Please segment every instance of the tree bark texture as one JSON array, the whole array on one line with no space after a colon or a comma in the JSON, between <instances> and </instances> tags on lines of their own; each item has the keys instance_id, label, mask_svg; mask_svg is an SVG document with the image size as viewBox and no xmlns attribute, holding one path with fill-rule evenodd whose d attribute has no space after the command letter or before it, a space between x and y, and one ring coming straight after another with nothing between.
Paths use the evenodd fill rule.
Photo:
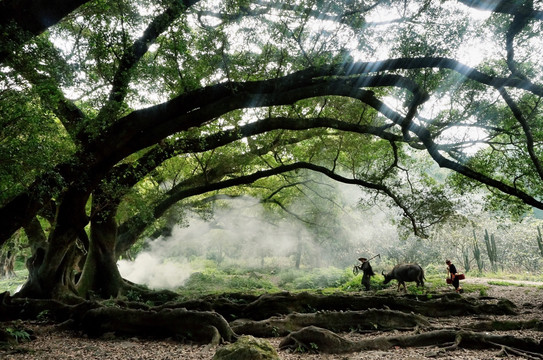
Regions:
<instances>
[{"instance_id":1,"label":"tree bark texture","mask_svg":"<svg viewBox=\"0 0 543 360\"><path fill-rule=\"evenodd\" d=\"M543 344L532 338L519 338L511 336L491 335L484 333L478 333L466 331L448 330L438 330L414 335L381 337L353 342L346 339L328 330L313 326L309 326L287 336L279 345L281 349L305 349L305 351L316 351L326 353L348 353L372 350L381 350L385 351L397 347L416 347L437 346L441 347L479 349L508 347L529 354L543 354Z\"/></svg>"},{"instance_id":2,"label":"tree bark texture","mask_svg":"<svg viewBox=\"0 0 543 360\"><path fill-rule=\"evenodd\" d=\"M82 321L82 330L90 336L98 336L108 332L114 332L125 335L139 335L165 337L175 337L179 339L201 343L208 343L215 342L218 334L221 341L234 341L237 337L223 317L216 312L202 312L179 309L170 310L166 309L158 312L138 310L129 310L107 307L91 310L86 313Z\"/></svg>"},{"instance_id":3,"label":"tree bark texture","mask_svg":"<svg viewBox=\"0 0 543 360\"><path fill-rule=\"evenodd\" d=\"M241 335L251 335L259 337L266 337L285 336L292 332L311 325L337 332L359 331L358 332L368 331L411 330L418 328L428 328L430 324L427 319L419 315L391 310L386 310L368 309L370 310L352 311L321 311L314 313L291 313L284 317L279 317L275 316L265 320L257 321L245 319L234 320L231 324L233 331Z\"/></svg>"},{"instance_id":4,"label":"tree bark texture","mask_svg":"<svg viewBox=\"0 0 543 360\"><path fill-rule=\"evenodd\" d=\"M423 296L416 298L389 296L361 296L355 297L347 295L317 295L306 293L293 294L286 292L277 294L265 294L247 304L233 304L238 308L229 308L230 313L239 318L251 318L257 320L263 320L279 314L284 315L294 312L303 313L311 312L315 309L324 310L364 310L372 308L396 310L404 312L413 312L420 315L433 317L452 316L458 316L468 314L508 314L513 315L518 311L513 303L503 299L494 304L485 302L479 302L458 296L444 297L436 299L428 299ZM225 302L219 302L217 306L225 306ZM218 308L214 308L215 311L222 311Z\"/></svg>"},{"instance_id":5,"label":"tree bark texture","mask_svg":"<svg viewBox=\"0 0 543 360\"><path fill-rule=\"evenodd\" d=\"M351 311L343 308L347 303L335 302L336 311L324 311L317 307L313 313L292 313L287 316L276 316L269 319L257 321L253 319L237 320L228 323L223 315L235 309L232 305L222 306L226 301L220 297L209 297L198 301L199 307L220 308L226 313L198 310L186 310L187 302L169 301L154 307L141 303L116 301L114 306L93 301L85 301L80 298L71 305L60 301L12 298L7 292L0 295L0 321L19 319L34 319L46 317L50 321L61 323L62 328L81 331L90 336L100 336L106 333L113 333L117 336L139 336L155 338L174 338L180 341L215 344L236 341L239 335L251 333L255 336L272 337L285 336L280 345L281 349L325 353L346 353L373 350L385 351L398 347L429 347L430 356L440 356L443 352L460 348L479 349L499 349L531 358L539 358L543 344L537 339L489 334L494 329L517 329L522 328L541 329L541 319L503 323L495 322L490 325L488 321L479 322L474 317L474 323L464 328L452 328L446 325L442 326L436 317L430 322L423 316L406 310L401 312L387 309L367 309L359 311ZM359 341L350 341L332 331L372 333L372 337ZM254 296L233 293L232 303L256 303ZM463 302L456 296L448 301L451 308ZM380 332L395 329L394 335L378 336ZM351 295L351 303L363 295ZM480 305L488 301L471 299ZM401 297L391 296L390 304ZM500 307L493 307L497 314L501 313ZM401 335L400 331L409 331L410 335ZM168 294L162 300L171 299Z\"/></svg>"},{"instance_id":6,"label":"tree bark texture","mask_svg":"<svg viewBox=\"0 0 543 360\"><path fill-rule=\"evenodd\" d=\"M115 197L108 201L98 187L92 199L91 226L89 246L81 276L77 284L77 291L79 295L88 299L91 293L104 299L119 297L124 281L119 272L117 265L117 257L115 251L117 236L117 224L115 219L115 215L118 203Z\"/></svg>"}]
</instances>

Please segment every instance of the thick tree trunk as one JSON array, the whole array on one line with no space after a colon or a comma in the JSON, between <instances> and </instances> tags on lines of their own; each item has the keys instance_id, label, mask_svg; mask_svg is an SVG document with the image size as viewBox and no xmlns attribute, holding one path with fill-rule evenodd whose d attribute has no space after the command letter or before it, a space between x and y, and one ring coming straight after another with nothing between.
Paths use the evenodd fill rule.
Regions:
<instances>
[{"instance_id":1,"label":"thick tree trunk","mask_svg":"<svg viewBox=\"0 0 543 360\"><path fill-rule=\"evenodd\" d=\"M44 249L47 247L47 238L45 233L43 230L38 218L34 217L28 224L24 226L24 230L26 234L33 254L35 254L39 248Z\"/></svg>"},{"instance_id":2,"label":"thick tree trunk","mask_svg":"<svg viewBox=\"0 0 543 360\"><path fill-rule=\"evenodd\" d=\"M92 293L102 298L117 297L123 284L123 280L118 270L116 263L115 247L117 228L113 213L109 213L94 214L91 224L91 233L89 249L80 279L77 285L77 289L80 296L88 298Z\"/></svg>"},{"instance_id":3,"label":"thick tree trunk","mask_svg":"<svg viewBox=\"0 0 543 360\"><path fill-rule=\"evenodd\" d=\"M85 207L89 194L72 188L64 196L58 209L54 228L49 237L48 246L44 249L40 247L27 263L29 267L29 279L18 294L23 297L40 298L63 298L73 294L74 290L73 277L73 269L75 264L79 259L75 245L76 238L88 221L85 211Z\"/></svg>"},{"instance_id":4,"label":"thick tree trunk","mask_svg":"<svg viewBox=\"0 0 543 360\"><path fill-rule=\"evenodd\" d=\"M26 266L28 270L28 278L18 295L30 294L33 290L31 288L37 287L36 280L38 276L38 270L43 261L47 247L47 238L38 219L35 216L29 223L24 226L24 229L30 244L32 254L31 257L26 260Z\"/></svg>"}]
</instances>

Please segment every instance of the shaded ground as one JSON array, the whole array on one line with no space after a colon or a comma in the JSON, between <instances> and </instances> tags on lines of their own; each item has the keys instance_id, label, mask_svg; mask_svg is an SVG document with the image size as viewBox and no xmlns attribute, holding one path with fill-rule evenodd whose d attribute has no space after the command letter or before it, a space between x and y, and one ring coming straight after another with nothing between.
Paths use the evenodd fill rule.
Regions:
<instances>
[{"instance_id":1,"label":"shaded ground","mask_svg":"<svg viewBox=\"0 0 543 360\"><path fill-rule=\"evenodd\" d=\"M97 339L91 339L80 333L72 331L60 330L54 325L45 325L30 321L24 323L25 328L33 331L34 340L17 346L0 354L0 359L144 359L212 359L217 347L209 345L200 345L182 344L172 339L160 340L152 340L135 337L119 338L108 332ZM278 349L283 337L270 337L266 338L278 351L280 358L285 360L300 359L429 359L494 359L503 354L500 349L482 350L459 349L452 351L445 351L435 346L430 346L419 348L395 348L385 351L365 351L347 354L332 355L328 354L300 353ZM435 318L428 318L434 326L454 328L465 328L476 322L507 320L519 321L536 319L543 319L543 288L533 286L505 286L491 285L485 295L489 297L504 298L513 302L518 308L518 315L473 315ZM340 336L351 341L398 335L415 334L420 331L415 329L410 331L339 332ZM543 341L543 332L539 330L525 329L503 332L493 330L492 334L506 334L518 337L529 337L539 341ZM509 354L508 359L524 359L525 357ZM488 279L468 279L467 282L475 282L488 281ZM359 295L366 296L366 292Z\"/></svg>"}]
</instances>

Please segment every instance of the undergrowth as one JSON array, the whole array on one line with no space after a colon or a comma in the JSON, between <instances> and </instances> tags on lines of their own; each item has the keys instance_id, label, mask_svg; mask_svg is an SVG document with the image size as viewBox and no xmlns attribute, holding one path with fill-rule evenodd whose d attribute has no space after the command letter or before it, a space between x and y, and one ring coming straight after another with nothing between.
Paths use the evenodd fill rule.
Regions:
<instances>
[{"instance_id":1,"label":"undergrowth","mask_svg":"<svg viewBox=\"0 0 543 360\"><path fill-rule=\"evenodd\" d=\"M317 292L325 294L341 292L353 293L362 292L361 280L362 274L354 275L350 267L341 269L336 267L316 268L284 269L273 267L250 268L230 265L222 267L208 260L199 272L193 272L183 286L173 290L180 294L190 296L194 295L226 293L237 292L251 294L271 293L282 291L299 292L304 291ZM414 283L407 283L407 293L414 295L420 295L435 292L453 291L452 285L446 285L446 273L443 266L435 265L430 265L425 268L425 288L416 287ZM471 272L466 274L467 278L484 277L491 279L501 279L488 281L489 285L504 286L528 286L522 284L512 283L507 280L518 280L543 281L543 276L522 274L486 273ZM14 278L0 280L0 292L8 291L12 294L26 279L27 271L19 267ZM387 285L383 284L383 276L379 273L371 278L371 291L377 294L385 292L396 291L398 283L394 280ZM477 293L484 296L487 292L488 285L467 283L462 280L461 285L467 293ZM379 266L374 266L374 270L378 272ZM543 285L538 287L543 289Z\"/></svg>"}]
</instances>

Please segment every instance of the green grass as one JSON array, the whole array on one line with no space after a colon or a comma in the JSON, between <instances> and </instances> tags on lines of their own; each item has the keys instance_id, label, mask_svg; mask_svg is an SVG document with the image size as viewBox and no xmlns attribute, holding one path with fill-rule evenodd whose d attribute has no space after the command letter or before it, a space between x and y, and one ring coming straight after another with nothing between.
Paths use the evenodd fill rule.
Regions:
<instances>
[{"instance_id":1,"label":"green grass","mask_svg":"<svg viewBox=\"0 0 543 360\"><path fill-rule=\"evenodd\" d=\"M499 281L490 281L486 282L490 285L503 286L514 286L523 287L527 285L520 283L514 283L506 281L501 281L501 280Z\"/></svg>"},{"instance_id":2,"label":"green grass","mask_svg":"<svg viewBox=\"0 0 543 360\"><path fill-rule=\"evenodd\" d=\"M11 278L4 278L0 279L0 294L8 290L12 296L18 287L23 284L26 280L28 273L27 269L20 269L15 271L16 276Z\"/></svg>"},{"instance_id":3,"label":"green grass","mask_svg":"<svg viewBox=\"0 0 543 360\"><path fill-rule=\"evenodd\" d=\"M461 281L461 286L464 290L465 293L472 293L477 294L480 296L487 296L488 294L489 286L485 284L472 284L462 283Z\"/></svg>"},{"instance_id":4,"label":"green grass","mask_svg":"<svg viewBox=\"0 0 543 360\"><path fill-rule=\"evenodd\" d=\"M350 268L344 269L330 267L323 269L288 269L280 271L276 269L271 273L267 271L258 272L253 269L244 273L240 270L223 272L219 269L207 269L203 272L193 274L184 286L177 289L180 294L191 296L232 292L245 292L253 294L282 291L297 292L306 291L324 294L330 294L342 292L353 293L362 291L361 281L362 275L353 276ZM425 288L417 287L415 283L407 283L407 294L420 295L435 293L453 292L452 286L446 284L445 275L441 274L426 275ZM380 274L371 278L371 291L377 294L396 292L397 284L395 280L388 284L383 284L383 278ZM465 292L470 293L486 293L488 286L484 285L471 284L464 286Z\"/></svg>"},{"instance_id":5,"label":"green grass","mask_svg":"<svg viewBox=\"0 0 543 360\"><path fill-rule=\"evenodd\" d=\"M482 278L498 279L503 280L517 280L526 281L543 282L543 274L523 273L508 273L499 271L501 272L486 272L482 273L478 272L471 272L467 273L467 276Z\"/></svg>"},{"instance_id":6,"label":"green grass","mask_svg":"<svg viewBox=\"0 0 543 360\"><path fill-rule=\"evenodd\" d=\"M340 292L353 293L362 291L361 280L362 274L354 276L350 267L344 269L333 267L311 269L307 268L297 269L282 269L278 267L251 268L231 265L222 267L211 261L198 262L201 271L193 273L184 285L175 291L184 296L193 297L210 294L235 293L257 294L285 291L296 292L307 291L325 294L331 294ZM490 285L497 286L526 286L508 281L510 280L543 281L543 276L538 275L494 273L482 274L469 272L466 277L485 277L491 279L502 279L489 281L488 285L484 284L470 284L462 281L461 285L466 293L486 295ZM453 292L452 286L446 284L446 275L440 267L426 272L425 288L417 288L415 283L407 283L407 293L415 295L434 293ZM0 280L0 292L8 291L13 295L18 286L26 281L27 272L22 266L18 266L15 278ZM379 274L371 278L371 290L376 294L395 292L397 287L395 279L387 285L383 284L383 277ZM543 285L536 287L543 291Z\"/></svg>"}]
</instances>

